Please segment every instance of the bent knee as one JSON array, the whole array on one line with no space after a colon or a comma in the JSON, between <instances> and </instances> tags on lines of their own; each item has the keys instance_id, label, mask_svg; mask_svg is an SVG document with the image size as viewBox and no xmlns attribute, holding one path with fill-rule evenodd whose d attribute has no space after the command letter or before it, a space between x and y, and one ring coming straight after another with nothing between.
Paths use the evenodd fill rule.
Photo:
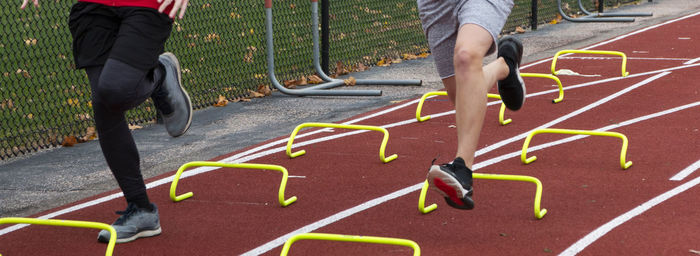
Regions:
<instances>
[{"instance_id":1,"label":"bent knee","mask_svg":"<svg viewBox=\"0 0 700 256\"><path fill-rule=\"evenodd\" d=\"M470 69L481 68L483 63L483 53L482 53L468 49L463 48L459 46L455 48L454 57L453 62L454 60L454 66L456 70L461 70Z\"/></svg>"},{"instance_id":2,"label":"bent knee","mask_svg":"<svg viewBox=\"0 0 700 256\"><path fill-rule=\"evenodd\" d=\"M112 59L108 59L100 75L98 84L95 92L99 101L112 111L124 111L132 108L138 105L150 95L152 85L144 81L145 77L145 73L120 61Z\"/></svg>"}]
</instances>

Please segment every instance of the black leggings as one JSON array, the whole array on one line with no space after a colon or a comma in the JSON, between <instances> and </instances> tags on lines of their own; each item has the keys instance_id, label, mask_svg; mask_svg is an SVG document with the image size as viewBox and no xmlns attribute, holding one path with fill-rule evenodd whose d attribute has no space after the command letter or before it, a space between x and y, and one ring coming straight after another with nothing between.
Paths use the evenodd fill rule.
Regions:
<instances>
[{"instance_id":1,"label":"black leggings","mask_svg":"<svg viewBox=\"0 0 700 256\"><path fill-rule=\"evenodd\" d=\"M158 68L150 70L141 70L115 59L108 59L103 66L93 66L85 68L92 89L92 102L95 118L95 122L101 148L107 163L125 196L127 202L134 203L143 208L148 208L150 205L140 167L140 159L138 151L125 117L126 111L139 105L149 97L155 88L156 83L154 77L161 77L162 70Z\"/></svg>"}]
</instances>

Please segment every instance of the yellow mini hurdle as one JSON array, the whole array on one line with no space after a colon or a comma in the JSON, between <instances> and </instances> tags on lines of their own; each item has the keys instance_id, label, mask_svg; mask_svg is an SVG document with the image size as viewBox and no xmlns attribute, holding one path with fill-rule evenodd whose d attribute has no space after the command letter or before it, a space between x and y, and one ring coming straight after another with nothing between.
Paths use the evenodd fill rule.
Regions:
<instances>
[{"instance_id":1,"label":"yellow mini hurdle","mask_svg":"<svg viewBox=\"0 0 700 256\"><path fill-rule=\"evenodd\" d=\"M547 209L541 209L540 207L542 192L542 184L539 179L530 176L514 175L495 174L473 173L472 175L473 179L505 180L530 182L536 184L536 191L534 201L534 214L536 219L542 219L547 212ZM428 180L426 180L421 190L419 199L419 203L418 207L420 212L424 214L429 213L438 208L436 204L432 204L425 208L425 200L429 184Z\"/></svg>"},{"instance_id":2,"label":"yellow mini hurdle","mask_svg":"<svg viewBox=\"0 0 700 256\"><path fill-rule=\"evenodd\" d=\"M539 129L535 130L528 135L523 144L521 156L521 160L524 164L528 164L538 159L536 156L532 156L529 158L526 157L528 147L531 140L534 135L544 133L565 134L578 135L601 136L616 137L622 139L622 146L620 154L620 164L623 169L628 169L632 165L632 161L626 161L625 158L628 144L628 140L626 136L620 133L614 132L591 131L587 130L580 130L560 129L549 128L545 129Z\"/></svg>"},{"instance_id":3,"label":"yellow mini hurdle","mask_svg":"<svg viewBox=\"0 0 700 256\"><path fill-rule=\"evenodd\" d=\"M630 74L626 70L626 66L627 58L625 54L621 52L617 51L612 51L590 50L564 50L557 52L553 58L551 66L551 73L556 76L558 72L555 68L557 61L558 57L563 54L569 53L582 54L589 54L610 55L616 55L622 57L621 72L621 77L625 77Z\"/></svg>"},{"instance_id":4,"label":"yellow mini hurdle","mask_svg":"<svg viewBox=\"0 0 700 256\"><path fill-rule=\"evenodd\" d=\"M288 175L286 168L278 165L243 163L228 163L204 161L193 161L195 162L190 162L183 165L179 168L171 184L170 191L170 197L172 201L177 202L184 200L193 196L193 192L188 192L178 196L176 193L176 189L181 175L187 168L205 166L227 168L251 169L272 170L281 172L283 176L278 192L278 200L281 206L285 207L293 203L298 199L295 195L288 199L285 199L285 191Z\"/></svg>"},{"instance_id":5,"label":"yellow mini hurdle","mask_svg":"<svg viewBox=\"0 0 700 256\"><path fill-rule=\"evenodd\" d=\"M523 77L547 78L553 80L557 83L559 91L559 95L558 98L552 100L554 104L555 103L558 103L562 101L564 97L564 92L562 84L560 80L560 79L553 75L536 73L521 73L520 75Z\"/></svg>"},{"instance_id":6,"label":"yellow mini hurdle","mask_svg":"<svg viewBox=\"0 0 700 256\"><path fill-rule=\"evenodd\" d=\"M115 246L117 234L115 229L110 225L102 223L97 222L81 221L69 220L47 219L26 218L11 217L7 218L0 218L0 225L5 224L31 224L36 225L59 226L81 228L90 228L95 229L106 230L110 232L110 239L108 243L105 255L110 256L114 253L113 252Z\"/></svg>"},{"instance_id":7,"label":"yellow mini hurdle","mask_svg":"<svg viewBox=\"0 0 700 256\"><path fill-rule=\"evenodd\" d=\"M447 96L447 91L432 91L434 92L429 92L423 95L419 101L416 111L416 118L418 122L423 122L428 120L432 117L430 115L422 116L421 115L422 108L425 101L428 97L433 96ZM504 120L504 115L506 107L502 102L499 112L499 123L502 125L506 125L512 121L511 119ZM501 99L499 94L487 94L487 98L497 99Z\"/></svg>"},{"instance_id":8,"label":"yellow mini hurdle","mask_svg":"<svg viewBox=\"0 0 700 256\"><path fill-rule=\"evenodd\" d=\"M335 128L344 129L365 130L369 130L382 132L384 135L379 151L379 155L380 159L383 163L387 163L397 158L398 157L397 153L385 158L385 152L386 144L388 143L389 135L388 131L384 128L376 126L360 125L339 124L329 123L304 123L299 125L295 128L291 134L286 147L286 153L290 158L294 158L305 154L307 152L304 150L300 150L296 152L291 152L292 145L295 137L300 130L307 127L316 127Z\"/></svg>"},{"instance_id":9,"label":"yellow mini hurdle","mask_svg":"<svg viewBox=\"0 0 700 256\"><path fill-rule=\"evenodd\" d=\"M286 256L289 252L291 245L298 240L325 240L329 241L352 242L367 243L382 244L403 246L412 248L414 256L420 256L420 248L418 244L411 240L395 238L382 237L347 235L333 234L319 233L301 233L293 236L286 241L280 254L280 256Z\"/></svg>"}]
</instances>

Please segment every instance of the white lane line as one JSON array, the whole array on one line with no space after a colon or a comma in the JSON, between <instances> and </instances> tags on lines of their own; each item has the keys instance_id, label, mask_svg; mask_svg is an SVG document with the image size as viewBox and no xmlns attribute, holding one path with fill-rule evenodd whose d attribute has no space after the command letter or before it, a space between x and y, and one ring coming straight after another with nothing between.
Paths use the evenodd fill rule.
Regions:
<instances>
[{"instance_id":1,"label":"white lane line","mask_svg":"<svg viewBox=\"0 0 700 256\"><path fill-rule=\"evenodd\" d=\"M576 255L588 246L615 228L621 225L627 221L641 214L655 206L699 184L700 182L700 176L690 181L662 194L638 206L622 215L619 216L596 229L572 245L561 253L558 255L563 256Z\"/></svg>"},{"instance_id":2,"label":"white lane line","mask_svg":"<svg viewBox=\"0 0 700 256\"><path fill-rule=\"evenodd\" d=\"M355 213L360 212L375 206L385 201L378 202L377 198L344 211L308 225L302 228L277 238L243 254L244 255L258 255L269 251L285 243L288 238L299 232L310 232L343 219L351 215L342 214L349 211ZM655 113L632 119L616 124L610 125L597 130L607 130L633 124L639 122L666 115L693 107L700 106L700 102L697 102L685 105ZM517 151L482 161L474 165L472 170L477 170L513 157L519 157L522 151ZM569 142L586 137L578 135L536 146L530 148L530 152ZM422 188L423 182L414 185L392 193L392 199L418 190ZM308 228L314 227L313 230Z\"/></svg>"},{"instance_id":3,"label":"white lane line","mask_svg":"<svg viewBox=\"0 0 700 256\"><path fill-rule=\"evenodd\" d=\"M682 180L697 170L700 169L700 160L697 161L689 166L672 177L671 176L670 180L678 181Z\"/></svg>"},{"instance_id":4,"label":"white lane line","mask_svg":"<svg viewBox=\"0 0 700 256\"><path fill-rule=\"evenodd\" d=\"M700 61L700 57L698 58L696 58L688 61L682 64L688 65L693 64Z\"/></svg>"}]
</instances>

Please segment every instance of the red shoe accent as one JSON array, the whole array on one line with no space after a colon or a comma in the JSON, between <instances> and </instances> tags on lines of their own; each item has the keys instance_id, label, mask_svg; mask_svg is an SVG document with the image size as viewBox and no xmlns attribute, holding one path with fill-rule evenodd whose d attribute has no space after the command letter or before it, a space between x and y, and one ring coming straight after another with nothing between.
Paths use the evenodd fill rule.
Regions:
<instances>
[{"instance_id":1,"label":"red shoe accent","mask_svg":"<svg viewBox=\"0 0 700 256\"><path fill-rule=\"evenodd\" d=\"M463 206L464 202L457 196L457 192L455 189L448 185L440 179L438 178L434 178L433 183L436 187L446 193L450 199L451 200L458 205Z\"/></svg>"}]
</instances>

